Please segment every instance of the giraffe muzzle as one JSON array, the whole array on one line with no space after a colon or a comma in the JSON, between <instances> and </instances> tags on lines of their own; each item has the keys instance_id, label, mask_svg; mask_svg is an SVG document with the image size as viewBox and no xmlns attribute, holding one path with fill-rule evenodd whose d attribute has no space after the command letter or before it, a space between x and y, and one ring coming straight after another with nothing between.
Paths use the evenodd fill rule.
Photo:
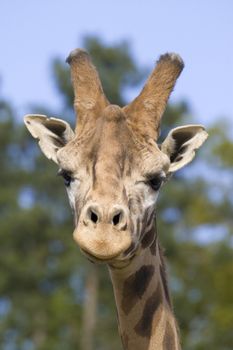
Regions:
<instances>
[{"instance_id":1,"label":"giraffe muzzle","mask_svg":"<svg viewBox=\"0 0 233 350\"><path fill-rule=\"evenodd\" d=\"M80 221L78 225L75 229L73 235L74 239L81 249L83 251L91 256L96 258L100 260L108 260L115 259L127 250L131 245L132 241L130 232L127 229L121 230L117 228L112 224L102 223L96 223L92 225L87 225Z\"/></svg>"}]
</instances>

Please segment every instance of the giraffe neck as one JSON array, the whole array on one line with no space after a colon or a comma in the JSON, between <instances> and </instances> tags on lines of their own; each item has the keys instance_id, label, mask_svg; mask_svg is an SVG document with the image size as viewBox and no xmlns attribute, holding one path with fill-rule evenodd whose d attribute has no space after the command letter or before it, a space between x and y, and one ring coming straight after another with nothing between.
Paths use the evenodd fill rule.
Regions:
<instances>
[{"instance_id":1,"label":"giraffe neck","mask_svg":"<svg viewBox=\"0 0 233 350\"><path fill-rule=\"evenodd\" d=\"M112 281L118 314L119 330L125 350L180 350L178 333L167 286L163 256L156 238L156 230L155 227L146 234L142 242L142 247L139 254L136 255L126 267L119 269L111 267L109 268Z\"/></svg>"}]
</instances>

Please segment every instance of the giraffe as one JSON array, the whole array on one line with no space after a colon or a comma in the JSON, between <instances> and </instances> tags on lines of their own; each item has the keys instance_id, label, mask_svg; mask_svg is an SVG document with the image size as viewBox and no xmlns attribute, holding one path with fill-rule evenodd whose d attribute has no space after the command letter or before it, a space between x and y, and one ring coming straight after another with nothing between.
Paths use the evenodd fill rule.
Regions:
<instances>
[{"instance_id":1,"label":"giraffe","mask_svg":"<svg viewBox=\"0 0 233 350\"><path fill-rule=\"evenodd\" d=\"M139 95L128 106L122 107L111 104L105 96L98 73L86 51L79 49L74 49L66 59L70 66L72 83L74 90L74 107L77 120L74 132L66 121L41 115L28 115L24 117L25 124L32 136L37 139L41 149L47 158L53 160L59 167L58 172L63 178L75 220L74 239L85 256L94 263L105 263L108 267L115 297L120 337L125 350L176 350L180 349L179 334L168 289L163 253L158 241L156 227L156 203L159 191L172 174L193 160L196 151L209 136L202 125L186 125L172 129L162 143L158 146L157 141L159 136L161 119L171 92L184 66L181 56L173 53L168 53L161 56Z\"/></svg>"}]
</instances>

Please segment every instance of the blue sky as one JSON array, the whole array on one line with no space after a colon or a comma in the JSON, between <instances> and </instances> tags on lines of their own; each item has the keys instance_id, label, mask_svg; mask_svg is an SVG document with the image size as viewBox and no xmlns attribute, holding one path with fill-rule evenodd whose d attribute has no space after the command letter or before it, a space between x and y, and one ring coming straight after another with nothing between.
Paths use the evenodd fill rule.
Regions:
<instances>
[{"instance_id":1,"label":"blue sky","mask_svg":"<svg viewBox=\"0 0 233 350\"><path fill-rule=\"evenodd\" d=\"M111 1L103 0L94 1L72 0L1 0L0 7L0 40L1 44L0 67L0 94L14 103L18 114L18 118L22 118L23 114L36 112L29 106L33 103L45 104L54 107L58 106L59 101L53 81L51 70L51 59L58 56L64 60L72 49L81 45L83 36L88 34L100 35L107 43L118 42L126 39L131 42L133 54L140 64L152 67L155 61L162 52L173 51L179 53L184 59L186 66L173 94L171 101L186 99L190 102L196 122L209 123L217 117L233 118L233 0L227 0L124 0Z\"/></svg>"}]
</instances>

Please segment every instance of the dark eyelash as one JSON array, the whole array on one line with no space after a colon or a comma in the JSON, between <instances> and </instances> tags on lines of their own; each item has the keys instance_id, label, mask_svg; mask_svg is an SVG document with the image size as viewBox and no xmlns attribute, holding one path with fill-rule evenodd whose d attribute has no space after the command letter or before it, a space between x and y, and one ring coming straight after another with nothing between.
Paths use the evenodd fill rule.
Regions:
<instances>
[{"instance_id":1,"label":"dark eyelash","mask_svg":"<svg viewBox=\"0 0 233 350\"><path fill-rule=\"evenodd\" d=\"M165 180L165 176L157 175L150 175L146 177L148 178L147 183L152 189L156 191L159 190L160 187Z\"/></svg>"},{"instance_id":2,"label":"dark eyelash","mask_svg":"<svg viewBox=\"0 0 233 350\"><path fill-rule=\"evenodd\" d=\"M71 182L73 181L72 175L70 171L62 169L59 169L57 174L58 176L62 176L64 180L64 183L66 187L69 187Z\"/></svg>"}]
</instances>

